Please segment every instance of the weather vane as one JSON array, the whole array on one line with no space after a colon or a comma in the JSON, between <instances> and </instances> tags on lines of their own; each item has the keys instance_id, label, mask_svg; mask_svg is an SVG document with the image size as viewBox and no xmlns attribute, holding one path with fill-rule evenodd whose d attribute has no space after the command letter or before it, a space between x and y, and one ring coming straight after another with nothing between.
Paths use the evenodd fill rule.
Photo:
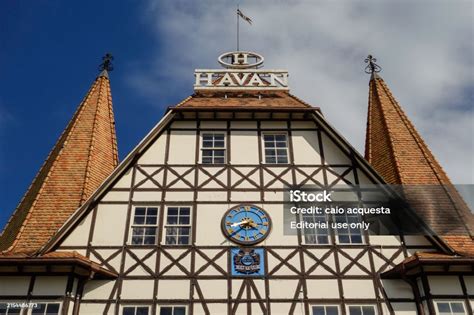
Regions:
<instances>
[{"instance_id":1,"label":"weather vane","mask_svg":"<svg viewBox=\"0 0 474 315\"><path fill-rule=\"evenodd\" d=\"M365 68L365 73L371 74L380 72L382 68L378 65L375 62L378 60L371 55L367 55L369 56L365 59L365 63L369 63L368 64Z\"/></svg>"},{"instance_id":2,"label":"weather vane","mask_svg":"<svg viewBox=\"0 0 474 315\"><path fill-rule=\"evenodd\" d=\"M108 71L112 71L114 69L113 67L112 60L114 59L112 55L113 54L107 53L102 57L103 62L99 65L99 71L104 71L104 70Z\"/></svg>"}]
</instances>

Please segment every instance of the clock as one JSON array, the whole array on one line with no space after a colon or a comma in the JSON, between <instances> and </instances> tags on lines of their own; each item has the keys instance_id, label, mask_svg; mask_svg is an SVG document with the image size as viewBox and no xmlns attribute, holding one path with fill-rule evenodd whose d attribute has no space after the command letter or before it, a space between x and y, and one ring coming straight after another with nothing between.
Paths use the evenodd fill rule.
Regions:
<instances>
[{"instance_id":1,"label":"clock","mask_svg":"<svg viewBox=\"0 0 474 315\"><path fill-rule=\"evenodd\" d=\"M271 221L267 212L259 207L252 205L238 205L228 210L225 214L222 220L222 231L227 238L233 242L243 245L252 245L263 241L268 235L271 229Z\"/></svg>"}]
</instances>

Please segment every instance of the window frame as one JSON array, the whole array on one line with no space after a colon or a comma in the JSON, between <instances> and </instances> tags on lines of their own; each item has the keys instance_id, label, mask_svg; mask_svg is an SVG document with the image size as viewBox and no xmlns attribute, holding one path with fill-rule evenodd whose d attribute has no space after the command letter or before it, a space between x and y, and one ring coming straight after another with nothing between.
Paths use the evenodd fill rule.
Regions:
<instances>
[{"instance_id":1,"label":"window frame","mask_svg":"<svg viewBox=\"0 0 474 315\"><path fill-rule=\"evenodd\" d=\"M329 225L327 229L327 238L328 242L326 243L318 243L320 242L314 243L310 243L306 241L306 236L305 229L302 229L302 240L304 245L320 245L322 246L327 245L331 245L332 243L332 229L330 225L331 225L331 215L325 214L319 215L313 214L311 215L312 217L319 216L325 216L327 221ZM299 218L302 223L303 221L303 217L306 215L300 214ZM309 234L316 237L324 234L318 234L312 233L314 234ZM316 303L314 306L318 306ZM327 305L330 306L334 306L332 305Z\"/></svg>"},{"instance_id":2,"label":"window frame","mask_svg":"<svg viewBox=\"0 0 474 315\"><path fill-rule=\"evenodd\" d=\"M190 205L171 205L166 207L166 212L163 219L163 231L162 244L168 246L191 246L193 243L193 207ZM179 239L180 233L172 236L177 237L176 244L167 244L167 229L171 227L180 228L189 228L189 234L188 236L189 240L188 244L179 244ZM166 223L168 222L169 208L178 208L178 216L177 214L178 224L170 224ZM189 208L189 224L179 224L179 220L181 208Z\"/></svg>"},{"instance_id":3,"label":"window frame","mask_svg":"<svg viewBox=\"0 0 474 315\"><path fill-rule=\"evenodd\" d=\"M356 306L359 307L369 306L373 308L374 310L374 315L378 315L378 313L377 306L374 304L347 304L346 307L346 314L349 315L350 315L350 307ZM366 315L364 314L362 313L362 315Z\"/></svg>"},{"instance_id":4,"label":"window frame","mask_svg":"<svg viewBox=\"0 0 474 315\"><path fill-rule=\"evenodd\" d=\"M438 308L438 303L448 303L450 306L450 310L451 308L451 303L459 303L463 306L464 314L467 314L467 308L465 304L465 301L460 299L458 300L454 299L451 299L447 300L434 300L435 308L436 315L442 315L447 313L441 313ZM456 314L458 313L453 313L451 309L449 315Z\"/></svg>"},{"instance_id":5,"label":"window frame","mask_svg":"<svg viewBox=\"0 0 474 315\"><path fill-rule=\"evenodd\" d=\"M340 241L339 236L340 235L339 230L336 228L331 230L334 230L335 242L338 245L345 245L349 246L354 245L365 245L366 243L364 231L363 229L360 229L361 242L359 243L353 243L352 241L348 243ZM337 223L337 217L342 215L340 214L333 214L332 217L333 222ZM361 215L357 215L359 219L359 223L363 221L363 217ZM345 212L343 215L347 218L348 215ZM350 231L349 234L342 234L351 236ZM347 229L350 230L350 228Z\"/></svg>"},{"instance_id":6,"label":"window frame","mask_svg":"<svg viewBox=\"0 0 474 315\"><path fill-rule=\"evenodd\" d=\"M159 315L161 312L161 308L164 307L169 307L173 308L172 311L173 312L174 312L174 308L177 307L183 307L185 310L185 315L188 314L188 306L186 305L173 305L166 304L162 305L158 305L158 310L157 315Z\"/></svg>"},{"instance_id":7,"label":"window frame","mask_svg":"<svg viewBox=\"0 0 474 315\"><path fill-rule=\"evenodd\" d=\"M133 209L133 215L131 216L130 223L130 229L129 238L127 244L133 246L152 246L157 245L158 241L159 229L159 217L160 207L158 206L134 206ZM155 242L152 244L144 244L146 243L138 244L133 244L133 229L138 227L147 228L155 228ZM146 223L146 221L148 208L156 208L157 210L156 219L156 223L154 224L134 224L135 214L136 216L136 209L138 208L145 208L145 213L144 218ZM143 243L145 239L145 233L143 236Z\"/></svg>"},{"instance_id":8,"label":"window frame","mask_svg":"<svg viewBox=\"0 0 474 315\"><path fill-rule=\"evenodd\" d=\"M269 131L262 131L261 139L262 147L262 155L263 161L261 161L262 164L275 165L287 165L291 164L290 158L289 145L289 136L288 132L276 131L275 132ZM285 163L278 163L278 155L279 154L275 155L276 161L275 163L271 163L267 162L267 157L265 143L265 136L276 136L279 135L284 135L286 138L286 145L284 148L286 152L286 156L287 162ZM274 150L277 150L277 147L273 147ZM274 144L275 142L277 140L274 140Z\"/></svg>"},{"instance_id":9,"label":"window frame","mask_svg":"<svg viewBox=\"0 0 474 315\"><path fill-rule=\"evenodd\" d=\"M201 154L200 155L200 164L205 165L222 165L227 163L227 141L226 132L220 131L202 131L200 135L201 140L200 143ZM210 150L214 152L216 151L223 151L223 162L221 163L217 163L214 161L216 157L215 156L213 152L213 154L211 158L212 159L211 163L205 163L204 160L204 151L206 150ZM214 135L213 136L213 146L211 147L204 147L204 136L210 134ZM215 135L222 135L223 137L223 141L224 145L221 149L221 147L216 147L214 146L215 140Z\"/></svg>"},{"instance_id":10,"label":"window frame","mask_svg":"<svg viewBox=\"0 0 474 315\"><path fill-rule=\"evenodd\" d=\"M148 315L150 315L151 309L151 305L137 305L131 304L127 304L125 305L121 305L121 315L125 314L124 313L124 309L128 307L133 307L135 308L134 315L136 315L137 310L135 309L138 307L146 307L148 310Z\"/></svg>"},{"instance_id":11,"label":"window frame","mask_svg":"<svg viewBox=\"0 0 474 315\"><path fill-rule=\"evenodd\" d=\"M326 308L327 307L336 307L337 309L337 314L339 315L341 310L340 305L338 304L311 304L310 306L311 310L310 308L311 315L313 315L313 307L321 307L321 306L325 308L325 313L327 313Z\"/></svg>"}]
</instances>

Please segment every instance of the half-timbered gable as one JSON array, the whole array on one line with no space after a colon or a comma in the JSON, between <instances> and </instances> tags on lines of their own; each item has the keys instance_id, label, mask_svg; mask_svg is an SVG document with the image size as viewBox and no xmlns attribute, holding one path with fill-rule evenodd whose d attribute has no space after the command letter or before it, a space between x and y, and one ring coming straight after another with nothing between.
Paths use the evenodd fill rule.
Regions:
<instances>
[{"instance_id":1,"label":"half-timbered gable","mask_svg":"<svg viewBox=\"0 0 474 315\"><path fill-rule=\"evenodd\" d=\"M385 185L387 181L349 144L322 115L321 110L308 104L289 93L286 71L256 70L239 63L239 69L230 66L226 71L196 70L195 93L169 109L157 124L90 197L67 221L39 252L36 259L49 264L44 277L36 276L33 282L18 269L14 278L1 278L12 286L13 295L0 290L1 300L27 297L27 301L50 301L69 314L406 314L439 314L441 309L472 311L472 255L454 256L456 250L419 220L425 235L406 235L402 232L378 235L363 229L300 229L288 234L285 203L289 188L314 187L327 191L369 185ZM360 204L365 197L362 193L344 195ZM351 218L328 215L330 222L349 222ZM29 271L34 260L25 257L21 264ZM67 269L60 269L59 259L68 260ZM393 191L384 187L384 195L398 195ZM258 75L258 79L243 80L247 77ZM235 60L247 60L238 54Z\"/></svg>"}]
</instances>

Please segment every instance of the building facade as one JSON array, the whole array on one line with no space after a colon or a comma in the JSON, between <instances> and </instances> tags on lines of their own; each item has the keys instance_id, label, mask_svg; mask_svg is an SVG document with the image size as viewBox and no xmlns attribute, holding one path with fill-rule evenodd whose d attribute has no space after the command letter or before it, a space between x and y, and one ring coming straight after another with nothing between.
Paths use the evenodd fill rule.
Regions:
<instances>
[{"instance_id":1,"label":"building facade","mask_svg":"<svg viewBox=\"0 0 474 315\"><path fill-rule=\"evenodd\" d=\"M0 314L313 314L317 315L424 314L471 314L474 306L474 245L472 237L472 215L394 98L371 61L366 157L362 157L326 120L319 108L313 107L289 93L287 71L262 69L263 58L254 52L232 52L219 56L223 70L196 70L195 93L169 109L153 129L118 166L107 63L47 160L2 234L0 266ZM431 233L424 235L374 235L360 228L328 228L301 229L292 234L284 233L285 192L307 185L323 190L364 185L383 185L388 184L423 184L447 187L436 202L449 204L445 209L458 220L459 231L442 235ZM328 222L350 222L361 217L326 215ZM432 210L427 203L412 207L421 216ZM427 227L450 223L440 214ZM296 216L297 221L315 221L314 215ZM361 203L365 197L359 193L357 201Z\"/></svg>"}]
</instances>

